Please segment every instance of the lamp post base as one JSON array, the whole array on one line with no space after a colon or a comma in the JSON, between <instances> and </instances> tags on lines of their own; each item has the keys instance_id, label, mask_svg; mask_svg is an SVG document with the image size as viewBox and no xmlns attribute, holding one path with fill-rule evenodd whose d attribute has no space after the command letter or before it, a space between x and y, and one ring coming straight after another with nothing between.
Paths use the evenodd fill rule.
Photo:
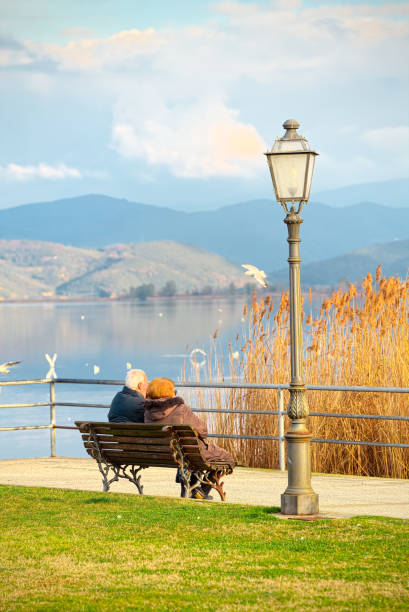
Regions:
<instances>
[{"instance_id":1,"label":"lamp post base","mask_svg":"<svg viewBox=\"0 0 409 612\"><path fill-rule=\"evenodd\" d=\"M295 419L293 418L291 422L291 429L285 436L287 441L288 459L288 487L281 496L281 513L285 515L314 515L319 513L319 497L314 491L311 486L311 473L310 442L312 435L306 430L304 418Z\"/></svg>"},{"instance_id":2,"label":"lamp post base","mask_svg":"<svg viewBox=\"0 0 409 612\"><path fill-rule=\"evenodd\" d=\"M285 493L281 495L281 513L285 515L314 515L319 513L319 496L313 492L312 493L296 494L291 494Z\"/></svg>"}]
</instances>

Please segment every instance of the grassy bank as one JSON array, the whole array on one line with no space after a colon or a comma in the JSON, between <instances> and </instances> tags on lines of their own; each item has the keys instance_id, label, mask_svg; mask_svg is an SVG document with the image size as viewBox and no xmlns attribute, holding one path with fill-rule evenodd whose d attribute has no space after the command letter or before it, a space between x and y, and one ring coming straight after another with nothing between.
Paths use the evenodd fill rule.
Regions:
<instances>
[{"instance_id":1,"label":"grassy bank","mask_svg":"<svg viewBox=\"0 0 409 612\"><path fill-rule=\"evenodd\" d=\"M319 522L284 521L274 517L277 509L253 506L228 505L114 494L2 486L0 490L2 517L0 560L2 579L1 610L82 610L86 611L125 610L270 610L274 608L308 610L367 610L372 609L403 610L409 607L409 575L407 567L409 522L395 519L367 518Z\"/></svg>"}]
</instances>

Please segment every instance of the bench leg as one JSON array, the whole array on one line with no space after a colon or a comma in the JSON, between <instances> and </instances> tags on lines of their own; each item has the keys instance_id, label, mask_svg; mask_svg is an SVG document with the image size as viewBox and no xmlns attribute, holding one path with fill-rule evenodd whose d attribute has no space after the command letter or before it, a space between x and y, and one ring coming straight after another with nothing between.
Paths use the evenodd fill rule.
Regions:
<instances>
[{"instance_id":1,"label":"bench leg","mask_svg":"<svg viewBox=\"0 0 409 612\"><path fill-rule=\"evenodd\" d=\"M192 487L190 483L192 473L189 469L187 465L184 460L184 456L181 448L177 440L174 437L170 442L174 457L179 469L181 481L186 491L186 497L190 498L192 490L198 486L200 486L200 481Z\"/></svg>"},{"instance_id":2,"label":"bench leg","mask_svg":"<svg viewBox=\"0 0 409 612\"><path fill-rule=\"evenodd\" d=\"M220 472L210 471L212 472L199 473L201 472L196 473L198 480L198 487L202 484L209 485L217 491L222 501L225 501L226 497L226 492L225 494L223 487L224 483L219 480L224 476L225 472Z\"/></svg>"},{"instance_id":3,"label":"bench leg","mask_svg":"<svg viewBox=\"0 0 409 612\"><path fill-rule=\"evenodd\" d=\"M108 492L112 483L119 480L119 478L125 478L134 484L137 488L140 495L143 495L143 486L141 483L141 474L137 475L144 467L137 467L133 465L118 466L107 464L97 460L98 467L102 475L103 483L103 491ZM108 476L110 469L115 473L113 477L109 479ZM126 471L129 468L130 475Z\"/></svg>"},{"instance_id":4,"label":"bench leg","mask_svg":"<svg viewBox=\"0 0 409 612\"><path fill-rule=\"evenodd\" d=\"M119 479L118 470L111 466L107 464L104 464L97 460L98 467L102 475L103 483L103 491L108 493L111 483L118 480ZM108 475L111 468L114 472L114 477L110 479L108 479Z\"/></svg>"},{"instance_id":5,"label":"bench leg","mask_svg":"<svg viewBox=\"0 0 409 612\"><path fill-rule=\"evenodd\" d=\"M141 470L145 469L145 467L137 467L133 465L127 465L119 467L123 474L119 474L119 476L127 479L131 482L136 485L137 488L140 495L143 495L143 486L140 481L141 477L141 474L137 475ZM130 473L129 475L126 471L128 467Z\"/></svg>"},{"instance_id":6,"label":"bench leg","mask_svg":"<svg viewBox=\"0 0 409 612\"><path fill-rule=\"evenodd\" d=\"M221 482L220 479L224 476L224 472L213 472L212 477L213 481L209 481L209 484L212 484L212 486L219 494L222 501L225 501L226 497L226 494L223 489L224 482Z\"/></svg>"},{"instance_id":7,"label":"bench leg","mask_svg":"<svg viewBox=\"0 0 409 612\"><path fill-rule=\"evenodd\" d=\"M186 498L190 498L192 491L195 487L194 485L192 488L190 482L192 474L186 467L184 468L180 468L180 471L181 483L184 487L186 492ZM196 486L200 486L199 482Z\"/></svg>"}]
</instances>

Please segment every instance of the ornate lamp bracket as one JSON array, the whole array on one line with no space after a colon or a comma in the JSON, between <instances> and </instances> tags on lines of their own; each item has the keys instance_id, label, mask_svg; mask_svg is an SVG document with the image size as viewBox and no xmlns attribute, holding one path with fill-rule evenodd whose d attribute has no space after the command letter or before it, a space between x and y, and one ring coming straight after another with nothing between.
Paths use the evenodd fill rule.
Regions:
<instances>
[{"instance_id":1,"label":"ornate lamp bracket","mask_svg":"<svg viewBox=\"0 0 409 612\"><path fill-rule=\"evenodd\" d=\"M288 218L290 217L295 219L293 221L286 221L288 220L284 221L288 223L291 222L300 222L295 220L302 211L304 203L303 201L298 202L298 207L296 210L296 203L292 201L291 206L291 207L292 208L288 209L288 204L291 204L290 203L285 201L281 201L281 204Z\"/></svg>"}]
</instances>

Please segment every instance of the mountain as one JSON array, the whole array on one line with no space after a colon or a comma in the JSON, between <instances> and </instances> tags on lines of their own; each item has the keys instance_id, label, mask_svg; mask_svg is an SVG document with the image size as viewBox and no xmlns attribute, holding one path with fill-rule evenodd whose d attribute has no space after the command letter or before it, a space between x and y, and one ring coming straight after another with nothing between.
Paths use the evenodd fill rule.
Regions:
<instances>
[{"instance_id":1,"label":"mountain","mask_svg":"<svg viewBox=\"0 0 409 612\"><path fill-rule=\"evenodd\" d=\"M358 184L320 192L312 196L314 200L325 203L330 206L339 207L348 206L365 202L371 202L391 207L409 207L409 178L403 178L386 181Z\"/></svg>"},{"instance_id":2,"label":"mountain","mask_svg":"<svg viewBox=\"0 0 409 612\"><path fill-rule=\"evenodd\" d=\"M398 276L402 279L406 279L409 273L409 240L398 240L387 243L370 245L353 251L342 256L302 265L301 278L303 286L319 285L332 287L341 281L355 282L365 277L370 272L374 277L377 266L382 264L382 272L384 276ZM272 283L288 283L288 269L284 268L277 272L272 272L269 276Z\"/></svg>"},{"instance_id":3,"label":"mountain","mask_svg":"<svg viewBox=\"0 0 409 612\"><path fill-rule=\"evenodd\" d=\"M213 288L226 289L232 281L237 287L243 286L247 280L239 266L215 254L193 247L169 241L109 246L102 250L83 249L50 243L14 240L10 241L0 240L0 299L27 299L49 297L56 295L75 297L101 297L126 295L132 287L153 283L158 291L169 281L174 281L178 293L200 291L207 285Z\"/></svg>"},{"instance_id":4,"label":"mountain","mask_svg":"<svg viewBox=\"0 0 409 612\"><path fill-rule=\"evenodd\" d=\"M98 195L90 195L58 201L25 205L0 211L0 239L21 239L60 243L81 248L104 248L108 245L169 240L191 245L215 253L238 263L250 263L265 269L279 269L288 257L287 230L283 222L284 214L280 206L273 200L259 200L237 204L210 211L191 213L156 207ZM377 204L362 204L341 208L334 208L312 201L304 209L303 215L301 255L304 263L335 257L365 246L409 237L409 208L393 209Z\"/></svg>"}]
</instances>

